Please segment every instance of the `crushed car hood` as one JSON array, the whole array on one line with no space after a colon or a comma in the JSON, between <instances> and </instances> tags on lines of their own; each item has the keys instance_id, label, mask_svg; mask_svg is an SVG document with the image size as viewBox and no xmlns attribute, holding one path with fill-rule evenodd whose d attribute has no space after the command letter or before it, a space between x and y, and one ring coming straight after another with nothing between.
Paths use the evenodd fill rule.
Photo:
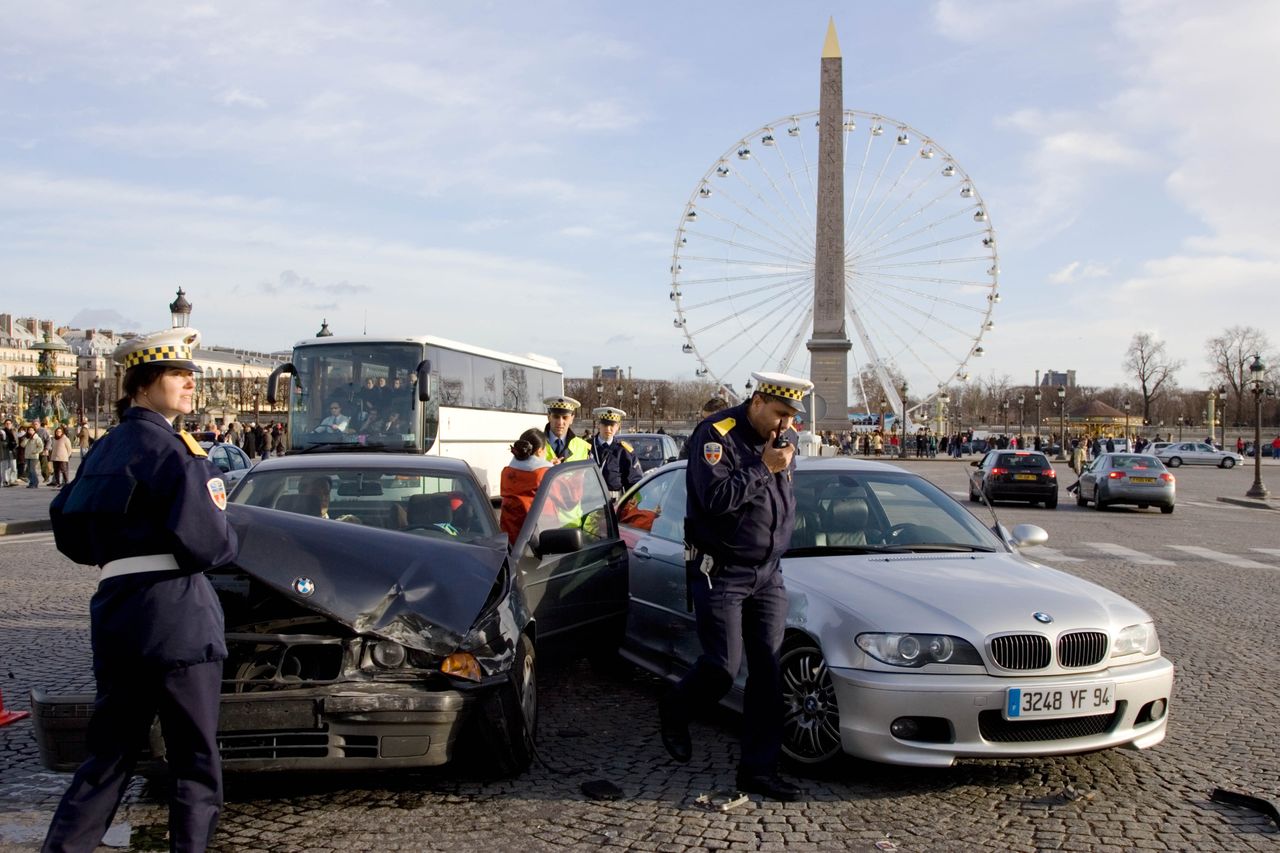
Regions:
<instances>
[{"instance_id":1,"label":"crushed car hood","mask_svg":"<svg viewBox=\"0 0 1280 853\"><path fill-rule=\"evenodd\" d=\"M476 622L502 570L506 554L497 548L457 543L269 509L232 504L226 510L239 539L239 552L233 565L302 606L312 609L361 633L371 633L415 649L441 656L454 652Z\"/></svg>"}]
</instances>

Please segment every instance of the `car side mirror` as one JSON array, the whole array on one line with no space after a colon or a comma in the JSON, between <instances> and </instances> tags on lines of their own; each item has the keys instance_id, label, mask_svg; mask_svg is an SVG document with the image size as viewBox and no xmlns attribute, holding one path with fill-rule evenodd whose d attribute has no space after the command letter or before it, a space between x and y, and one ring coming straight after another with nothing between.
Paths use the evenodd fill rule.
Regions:
<instances>
[{"instance_id":1,"label":"car side mirror","mask_svg":"<svg viewBox=\"0 0 1280 853\"><path fill-rule=\"evenodd\" d=\"M541 557L558 554L574 553L582 549L583 545L582 531L576 528L546 530L541 532L538 539L537 555Z\"/></svg>"},{"instance_id":2,"label":"car side mirror","mask_svg":"<svg viewBox=\"0 0 1280 853\"><path fill-rule=\"evenodd\" d=\"M971 468L972 467L980 467L981 461L979 460L975 460L970 463Z\"/></svg>"},{"instance_id":3,"label":"car side mirror","mask_svg":"<svg viewBox=\"0 0 1280 853\"><path fill-rule=\"evenodd\" d=\"M1011 543L1017 548L1036 546L1044 544L1048 539L1048 534L1044 529L1038 526L1029 524L1019 524L1014 527L1010 536Z\"/></svg>"},{"instance_id":4,"label":"car side mirror","mask_svg":"<svg viewBox=\"0 0 1280 853\"><path fill-rule=\"evenodd\" d=\"M678 461L678 456L670 456L665 459L665 463L669 463Z\"/></svg>"}]
</instances>

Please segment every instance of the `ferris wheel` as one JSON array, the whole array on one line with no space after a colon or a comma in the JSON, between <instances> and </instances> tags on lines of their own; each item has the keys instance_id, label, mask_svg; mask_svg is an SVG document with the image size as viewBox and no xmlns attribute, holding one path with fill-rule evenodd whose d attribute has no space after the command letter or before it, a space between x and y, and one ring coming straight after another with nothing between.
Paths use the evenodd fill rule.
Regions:
<instances>
[{"instance_id":1,"label":"ferris wheel","mask_svg":"<svg viewBox=\"0 0 1280 853\"><path fill-rule=\"evenodd\" d=\"M844 113L845 278L846 330L854 346L849 356L850 406L874 409L878 398L902 414L901 383L906 380L914 403L904 411L908 417L925 407L952 382L967 380L970 361L983 354L982 338L993 327L992 312L999 300L997 240L985 205L968 173L937 142L901 122L876 114L847 109ZM809 375L809 352L805 346L813 328L816 212L818 177L818 112L789 115L745 135L717 159L697 183L681 213L672 255L670 297L675 307L674 324L684 335L683 351L697 360L696 374L733 389L757 369Z\"/></svg>"}]
</instances>

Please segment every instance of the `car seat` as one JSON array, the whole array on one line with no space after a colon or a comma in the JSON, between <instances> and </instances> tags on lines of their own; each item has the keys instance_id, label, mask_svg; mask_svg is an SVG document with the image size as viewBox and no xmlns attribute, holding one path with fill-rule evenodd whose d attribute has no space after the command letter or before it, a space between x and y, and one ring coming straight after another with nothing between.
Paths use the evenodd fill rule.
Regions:
<instances>
[{"instance_id":1,"label":"car seat","mask_svg":"<svg viewBox=\"0 0 1280 853\"><path fill-rule=\"evenodd\" d=\"M868 544L866 533L866 526L869 515L869 505L864 497L840 497L830 501L826 509L823 527L827 546L856 546Z\"/></svg>"},{"instance_id":2,"label":"car seat","mask_svg":"<svg viewBox=\"0 0 1280 853\"><path fill-rule=\"evenodd\" d=\"M314 494L284 494L277 498L274 504L274 508L280 510L297 514L302 514L317 517L321 517L321 496Z\"/></svg>"},{"instance_id":3,"label":"car seat","mask_svg":"<svg viewBox=\"0 0 1280 853\"><path fill-rule=\"evenodd\" d=\"M453 522L453 509L451 496L445 492L439 494L413 495L409 497L407 511L407 522L409 527L420 527Z\"/></svg>"}]
</instances>

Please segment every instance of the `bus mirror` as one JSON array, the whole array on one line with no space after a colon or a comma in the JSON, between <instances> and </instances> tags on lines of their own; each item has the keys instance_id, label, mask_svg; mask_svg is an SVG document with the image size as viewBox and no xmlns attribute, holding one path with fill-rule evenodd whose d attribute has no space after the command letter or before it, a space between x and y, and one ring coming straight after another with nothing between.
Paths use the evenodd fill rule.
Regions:
<instances>
[{"instance_id":1,"label":"bus mirror","mask_svg":"<svg viewBox=\"0 0 1280 853\"><path fill-rule=\"evenodd\" d=\"M277 388L280 375L286 373L292 375L296 375L296 369L291 362L280 365L272 371L267 380L266 397L268 404L274 406L277 402Z\"/></svg>"},{"instance_id":2,"label":"bus mirror","mask_svg":"<svg viewBox=\"0 0 1280 853\"><path fill-rule=\"evenodd\" d=\"M422 402L430 401L429 377L431 370L431 365L429 360L423 360L418 365L415 371L416 375L417 393L418 400Z\"/></svg>"}]
</instances>

